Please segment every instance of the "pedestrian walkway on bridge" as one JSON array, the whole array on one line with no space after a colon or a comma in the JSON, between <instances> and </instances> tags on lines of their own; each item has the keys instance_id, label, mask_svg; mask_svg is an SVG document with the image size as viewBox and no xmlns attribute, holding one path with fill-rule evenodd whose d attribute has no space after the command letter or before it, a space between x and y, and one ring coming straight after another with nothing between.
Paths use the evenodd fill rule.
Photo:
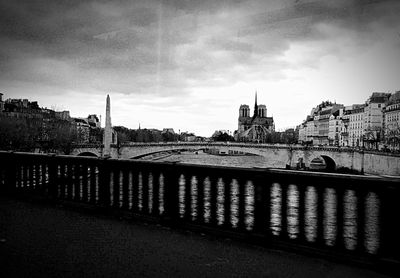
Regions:
<instances>
[{"instance_id":1,"label":"pedestrian walkway on bridge","mask_svg":"<svg viewBox=\"0 0 400 278\"><path fill-rule=\"evenodd\" d=\"M226 239L168 228L153 224L147 224L131 220L123 220L90 212L80 209L70 209L46 203L22 201L1 195L0 200L0 277L311 277L387 277L384 275L370 270L286 252L268 249Z\"/></svg>"}]
</instances>

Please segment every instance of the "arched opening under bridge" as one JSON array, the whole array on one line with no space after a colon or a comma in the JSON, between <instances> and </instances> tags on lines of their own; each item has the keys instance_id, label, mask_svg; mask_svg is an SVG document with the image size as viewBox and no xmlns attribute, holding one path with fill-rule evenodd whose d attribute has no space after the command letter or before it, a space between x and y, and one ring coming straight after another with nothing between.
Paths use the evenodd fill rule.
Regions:
<instances>
[{"instance_id":1,"label":"arched opening under bridge","mask_svg":"<svg viewBox=\"0 0 400 278\"><path fill-rule=\"evenodd\" d=\"M94 153L90 152L81 152L83 153L79 153L78 156L82 156L93 157L97 157L99 156Z\"/></svg>"},{"instance_id":2,"label":"arched opening under bridge","mask_svg":"<svg viewBox=\"0 0 400 278\"><path fill-rule=\"evenodd\" d=\"M336 169L336 164L334 160L330 157L325 155L321 155L313 159L312 160L310 164L310 170L323 171L330 172L334 172Z\"/></svg>"}]
</instances>

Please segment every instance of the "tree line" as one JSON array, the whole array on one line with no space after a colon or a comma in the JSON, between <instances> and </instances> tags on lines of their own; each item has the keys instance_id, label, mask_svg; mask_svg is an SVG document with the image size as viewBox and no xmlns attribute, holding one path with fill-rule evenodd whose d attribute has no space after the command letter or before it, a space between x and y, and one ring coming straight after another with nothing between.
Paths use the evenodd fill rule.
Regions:
<instances>
[{"instance_id":1,"label":"tree line","mask_svg":"<svg viewBox=\"0 0 400 278\"><path fill-rule=\"evenodd\" d=\"M129 129L125 127L121 126L116 126L112 128L117 132L118 138L118 143L137 142L171 142L180 140L180 136L178 134L169 132L163 132L159 130L151 129Z\"/></svg>"},{"instance_id":2,"label":"tree line","mask_svg":"<svg viewBox=\"0 0 400 278\"><path fill-rule=\"evenodd\" d=\"M0 149L4 150L23 151L31 152L36 151L48 153L52 152L57 153L69 154L72 150L73 144L81 142L85 136L82 130L77 129L74 123L69 121L53 118L31 118L23 117L19 118L9 117L0 117ZM89 138L89 142L102 142L102 133L101 129L92 129Z\"/></svg>"}]
</instances>

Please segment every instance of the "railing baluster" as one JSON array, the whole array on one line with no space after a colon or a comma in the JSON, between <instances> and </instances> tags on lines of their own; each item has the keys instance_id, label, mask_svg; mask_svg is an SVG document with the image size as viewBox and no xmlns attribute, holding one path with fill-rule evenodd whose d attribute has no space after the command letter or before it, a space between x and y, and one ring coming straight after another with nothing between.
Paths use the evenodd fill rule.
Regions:
<instances>
[{"instance_id":1,"label":"railing baluster","mask_svg":"<svg viewBox=\"0 0 400 278\"><path fill-rule=\"evenodd\" d=\"M341 187L337 187L336 190L336 209L337 207L336 216L336 227L337 231L336 232L336 241L335 248L339 250L343 250L344 248L344 189Z\"/></svg>"},{"instance_id":2,"label":"railing baluster","mask_svg":"<svg viewBox=\"0 0 400 278\"><path fill-rule=\"evenodd\" d=\"M149 173L148 169L144 169L142 172L142 213L148 214L149 212Z\"/></svg>"},{"instance_id":3,"label":"railing baluster","mask_svg":"<svg viewBox=\"0 0 400 278\"><path fill-rule=\"evenodd\" d=\"M130 209L129 208L129 173L128 169L124 168L123 167L122 175L123 179L122 188L122 208L126 210Z\"/></svg>"},{"instance_id":4,"label":"railing baluster","mask_svg":"<svg viewBox=\"0 0 400 278\"><path fill-rule=\"evenodd\" d=\"M41 185L40 184L40 175L41 177L40 170L40 163L36 161L34 165L35 169L35 191L40 192Z\"/></svg>"},{"instance_id":5,"label":"railing baluster","mask_svg":"<svg viewBox=\"0 0 400 278\"><path fill-rule=\"evenodd\" d=\"M135 212L139 211L139 172L137 169L133 169L135 170L132 170L132 182L133 180L132 189L132 210Z\"/></svg>"},{"instance_id":6,"label":"railing baluster","mask_svg":"<svg viewBox=\"0 0 400 278\"><path fill-rule=\"evenodd\" d=\"M222 179L222 181L224 185L224 227L229 228L231 228L232 227L231 222L231 179L230 179L225 176L223 176Z\"/></svg>"},{"instance_id":7,"label":"railing baluster","mask_svg":"<svg viewBox=\"0 0 400 278\"><path fill-rule=\"evenodd\" d=\"M48 189L49 179L49 168L46 166L49 165L45 162L43 162L42 165L42 191L46 193L48 193L49 187Z\"/></svg>"},{"instance_id":8,"label":"railing baluster","mask_svg":"<svg viewBox=\"0 0 400 278\"><path fill-rule=\"evenodd\" d=\"M48 181L47 185L48 191L48 193L51 198L57 198L58 180L58 174L57 169L58 165L56 161L56 157L54 156L50 157L49 156L47 173Z\"/></svg>"},{"instance_id":9,"label":"railing baluster","mask_svg":"<svg viewBox=\"0 0 400 278\"><path fill-rule=\"evenodd\" d=\"M30 186L29 190L31 191L34 191L34 180L33 161L31 160L29 160L28 169L29 176L28 180L29 182L29 188Z\"/></svg>"},{"instance_id":10,"label":"railing baluster","mask_svg":"<svg viewBox=\"0 0 400 278\"><path fill-rule=\"evenodd\" d=\"M96 171L97 167L95 165L91 165L90 168L90 203L95 204L97 203L96 196L98 194L96 194L98 186L97 182L99 173Z\"/></svg>"},{"instance_id":11,"label":"railing baluster","mask_svg":"<svg viewBox=\"0 0 400 278\"><path fill-rule=\"evenodd\" d=\"M242 177L237 180L238 184L238 229L244 231L245 229L245 188L247 180Z\"/></svg>"},{"instance_id":12,"label":"railing baluster","mask_svg":"<svg viewBox=\"0 0 400 278\"><path fill-rule=\"evenodd\" d=\"M174 221L179 218L179 175L176 171L176 168L172 167L166 167L164 174L164 212L165 218L170 219L168 220ZM182 173L185 175L186 177L186 173Z\"/></svg>"},{"instance_id":13,"label":"railing baluster","mask_svg":"<svg viewBox=\"0 0 400 278\"><path fill-rule=\"evenodd\" d=\"M113 168L113 184L112 182L113 190L112 188L113 195L112 197L113 201L112 206L117 209L120 208L120 172L117 168Z\"/></svg>"},{"instance_id":14,"label":"railing baluster","mask_svg":"<svg viewBox=\"0 0 400 278\"><path fill-rule=\"evenodd\" d=\"M301 242L306 242L305 225L305 197L306 187L303 183L298 183L297 186L299 198L298 217L298 232L299 230L298 240Z\"/></svg>"},{"instance_id":15,"label":"railing baluster","mask_svg":"<svg viewBox=\"0 0 400 278\"><path fill-rule=\"evenodd\" d=\"M317 230L316 243L321 246L325 245L324 236L324 194L325 188L319 184L317 184L315 188L316 189L317 203Z\"/></svg>"},{"instance_id":16,"label":"railing baluster","mask_svg":"<svg viewBox=\"0 0 400 278\"><path fill-rule=\"evenodd\" d=\"M210 219L209 223L212 225L217 225L218 221L217 220L217 203L218 183L218 176L212 175L210 177L209 175L210 189Z\"/></svg>"},{"instance_id":17,"label":"railing baluster","mask_svg":"<svg viewBox=\"0 0 400 278\"><path fill-rule=\"evenodd\" d=\"M160 197L159 190L160 192L160 185L159 181L160 177L160 172L157 170L154 171L152 171L153 178L152 189L153 187L152 206L152 215L159 216L160 214L159 205L160 207L160 201L159 203Z\"/></svg>"},{"instance_id":18,"label":"railing baluster","mask_svg":"<svg viewBox=\"0 0 400 278\"><path fill-rule=\"evenodd\" d=\"M59 181L60 187L59 198L61 199L65 199L66 181L66 172L65 165L64 163L60 163L60 177Z\"/></svg>"},{"instance_id":19,"label":"railing baluster","mask_svg":"<svg viewBox=\"0 0 400 278\"><path fill-rule=\"evenodd\" d=\"M106 208L110 206L111 203L110 198L110 170L107 164L106 165L107 160L103 159L99 164L99 189L98 187L99 195L99 203L102 207Z\"/></svg>"},{"instance_id":20,"label":"railing baluster","mask_svg":"<svg viewBox=\"0 0 400 278\"><path fill-rule=\"evenodd\" d=\"M5 170L5 181L4 188L5 186L5 191L10 193L15 192L17 185L18 179L17 181L18 169L16 163L16 159L15 154L11 153L7 153L6 155L5 153L5 159L0 159L2 166Z\"/></svg>"},{"instance_id":21,"label":"railing baluster","mask_svg":"<svg viewBox=\"0 0 400 278\"><path fill-rule=\"evenodd\" d=\"M365 210L366 208L365 203L366 193L363 189L359 188L356 190L357 204L357 244L356 248L357 252L362 253L365 251L364 241L365 237Z\"/></svg>"},{"instance_id":22,"label":"railing baluster","mask_svg":"<svg viewBox=\"0 0 400 278\"><path fill-rule=\"evenodd\" d=\"M203 224L205 221L205 215L204 188L205 176L201 173L201 174L196 176L197 182L197 222Z\"/></svg>"},{"instance_id":23,"label":"railing baluster","mask_svg":"<svg viewBox=\"0 0 400 278\"><path fill-rule=\"evenodd\" d=\"M393 186L384 190L380 189L377 192L380 202L379 227L380 225L380 245L378 250L378 254L382 257L391 260L395 261L400 262L400 237L399 239L400 230L399 226L395 223L397 219L398 212L400 211L400 194L398 189Z\"/></svg>"},{"instance_id":24,"label":"railing baluster","mask_svg":"<svg viewBox=\"0 0 400 278\"><path fill-rule=\"evenodd\" d=\"M27 162L24 162L23 167L23 172L22 170L23 177L22 182L22 186L24 189L24 191L26 191L28 186L28 167L26 163Z\"/></svg>"},{"instance_id":25,"label":"railing baluster","mask_svg":"<svg viewBox=\"0 0 400 278\"><path fill-rule=\"evenodd\" d=\"M191 191L192 186L191 182L192 176L188 173L187 172L184 176L185 181L184 188L185 192L184 201L184 219L187 221L191 221L192 205L192 195Z\"/></svg>"},{"instance_id":26,"label":"railing baluster","mask_svg":"<svg viewBox=\"0 0 400 278\"><path fill-rule=\"evenodd\" d=\"M80 199L80 181L81 173L80 168L81 170L81 165L77 164L75 164L73 168L74 182L74 198L72 198L76 201L79 201Z\"/></svg>"},{"instance_id":27,"label":"railing baluster","mask_svg":"<svg viewBox=\"0 0 400 278\"><path fill-rule=\"evenodd\" d=\"M268 236L270 235L269 225L270 221L270 189L271 191L269 184L266 183L262 176L257 176L253 179L254 187L254 232L262 234Z\"/></svg>"},{"instance_id":28,"label":"railing baluster","mask_svg":"<svg viewBox=\"0 0 400 278\"><path fill-rule=\"evenodd\" d=\"M15 177L16 181L16 188L20 189L21 188L23 187L23 165L19 163L17 163L16 168L16 173Z\"/></svg>"},{"instance_id":29,"label":"railing baluster","mask_svg":"<svg viewBox=\"0 0 400 278\"><path fill-rule=\"evenodd\" d=\"M72 195L73 191L72 189L73 187L73 183L72 176L73 178L72 166L70 162L66 162L65 166L65 170L67 174L65 180L66 192L65 199L71 200L72 199Z\"/></svg>"},{"instance_id":30,"label":"railing baluster","mask_svg":"<svg viewBox=\"0 0 400 278\"><path fill-rule=\"evenodd\" d=\"M288 185L286 182L282 182L280 183L281 191L281 226L280 237L287 239L288 237L288 221L287 217L288 207Z\"/></svg>"},{"instance_id":31,"label":"railing baluster","mask_svg":"<svg viewBox=\"0 0 400 278\"><path fill-rule=\"evenodd\" d=\"M83 163L82 166L82 201L86 203L88 202L88 191L89 183L88 174L89 176L88 165L85 163Z\"/></svg>"}]
</instances>

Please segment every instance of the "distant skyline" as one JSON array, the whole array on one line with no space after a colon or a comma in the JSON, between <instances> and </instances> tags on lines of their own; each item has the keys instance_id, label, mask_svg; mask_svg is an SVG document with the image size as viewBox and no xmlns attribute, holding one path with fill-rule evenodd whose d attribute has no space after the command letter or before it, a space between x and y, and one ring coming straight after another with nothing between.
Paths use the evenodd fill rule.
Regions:
<instances>
[{"instance_id":1,"label":"distant skyline","mask_svg":"<svg viewBox=\"0 0 400 278\"><path fill-rule=\"evenodd\" d=\"M112 124L135 128L170 128L176 131L190 131L202 136L211 136L214 131L221 129L233 131L237 129L238 112L240 104L248 104L253 110L255 90L258 95L258 103L267 105L267 116L273 116L277 130L295 126L301 123L316 105L327 100L347 105L364 103L373 92L395 92L400 86L400 0L318 0L314 1L292 0L227 0L217 1L213 0L105 1L66 0L38 1L18 0L14 1L0 0L0 90L6 98L25 98L38 101L40 106L70 111L73 117L85 117L89 114L101 114L104 127L106 96L110 94Z\"/></svg>"}]
</instances>

